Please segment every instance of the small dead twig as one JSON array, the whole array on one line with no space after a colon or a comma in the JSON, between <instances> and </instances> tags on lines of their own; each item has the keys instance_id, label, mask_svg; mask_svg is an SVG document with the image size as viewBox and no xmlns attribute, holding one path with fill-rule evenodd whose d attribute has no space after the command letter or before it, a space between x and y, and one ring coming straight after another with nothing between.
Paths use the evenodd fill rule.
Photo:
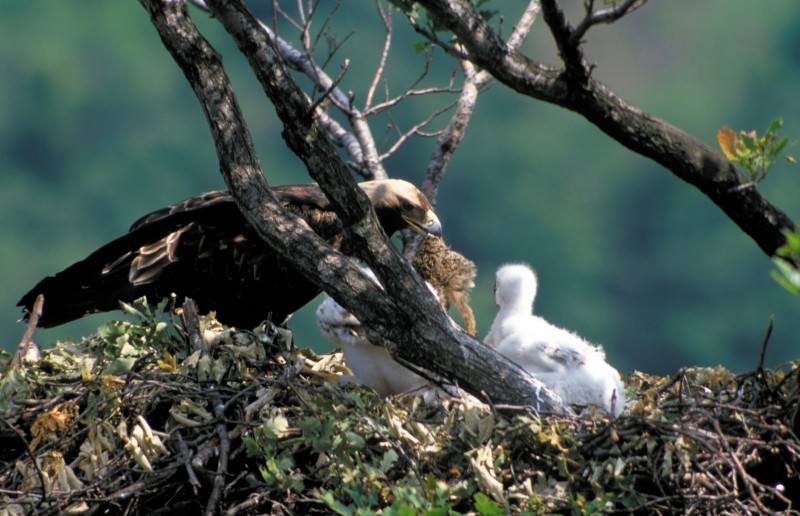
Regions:
<instances>
[{"instance_id":1,"label":"small dead twig","mask_svg":"<svg viewBox=\"0 0 800 516\"><path fill-rule=\"evenodd\" d=\"M197 494L201 484L191 464L191 457L189 449L180 432L177 432L179 450L181 454L182 460L189 478L189 482L192 487L195 494Z\"/></svg>"},{"instance_id":2,"label":"small dead twig","mask_svg":"<svg viewBox=\"0 0 800 516\"><path fill-rule=\"evenodd\" d=\"M200 333L199 322L199 317L196 303L191 298L186 298L182 306L182 317L185 329L192 344L193 351L200 351L204 353L208 353L208 346Z\"/></svg>"},{"instance_id":3,"label":"small dead twig","mask_svg":"<svg viewBox=\"0 0 800 516\"><path fill-rule=\"evenodd\" d=\"M219 458L216 472L213 483L213 487L207 502L204 514L210 516L218 513L219 505L226 479L230 446L230 439L226 427L224 417L225 406L216 385L212 387L211 399L216 420L216 431L219 442ZM183 306L183 318L186 329L193 344L194 349L208 352L208 347L200 334L199 319L195 303L191 299L187 298Z\"/></svg>"},{"instance_id":4,"label":"small dead twig","mask_svg":"<svg viewBox=\"0 0 800 516\"><path fill-rule=\"evenodd\" d=\"M24 446L26 455L28 456L36 472L39 479L41 490L41 497L36 506L40 506L45 502L47 495L45 476L31 450L30 445L23 432L4 418L0 417L0 422L4 423L11 431L15 433L22 442ZM42 296L40 295L36 303L38 304Z\"/></svg>"},{"instance_id":5,"label":"small dead twig","mask_svg":"<svg viewBox=\"0 0 800 516\"><path fill-rule=\"evenodd\" d=\"M384 44L379 63L367 92L365 103L365 108L369 108L372 104L373 98L381 77L386 67L387 62L392 39L392 9L386 9L385 11L380 2L377 2L378 13L383 23L386 33L384 39Z\"/></svg>"},{"instance_id":6,"label":"small dead twig","mask_svg":"<svg viewBox=\"0 0 800 516\"><path fill-rule=\"evenodd\" d=\"M712 419L712 424L718 436L723 449L727 453L733 464L738 475L744 483L747 491L757 508L765 514L769 511L763 504L755 491L754 484L760 487L761 483L746 472L735 451L731 449L727 441L727 437L722 431L718 419ZM734 485L735 487L735 478Z\"/></svg>"},{"instance_id":7,"label":"small dead twig","mask_svg":"<svg viewBox=\"0 0 800 516\"><path fill-rule=\"evenodd\" d=\"M167 312L169 321L171 325L178 335L183 335L184 337L188 337L184 329L176 322L175 317L177 313L176 308L177 300L177 296L173 291L170 295L168 307Z\"/></svg>"},{"instance_id":8,"label":"small dead twig","mask_svg":"<svg viewBox=\"0 0 800 516\"><path fill-rule=\"evenodd\" d=\"M222 494L222 490L225 486L225 479L228 473L227 468L231 442L226 427L224 419L224 412L225 406L219 394L216 389L212 395L212 401L215 415L218 421L216 427L219 440L219 456L216 474L213 483L213 488L207 503L205 513L207 516L211 516L218 513L218 507Z\"/></svg>"},{"instance_id":9,"label":"small dead twig","mask_svg":"<svg viewBox=\"0 0 800 516\"><path fill-rule=\"evenodd\" d=\"M38 324L39 319L42 313L44 297L41 293L37 298L29 314L29 318L27 326L14 357L11 363L12 367L20 367L24 358L31 349L37 345L32 341L33 335Z\"/></svg>"},{"instance_id":10,"label":"small dead twig","mask_svg":"<svg viewBox=\"0 0 800 516\"><path fill-rule=\"evenodd\" d=\"M765 379L764 370L763 366L764 364L767 347L773 331L774 325L774 313L770 318L767 330L762 341L761 351L758 364L756 369L756 373L763 379Z\"/></svg>"},{"instance_id":11,"label":"small dead twig","mask_svg":"<svg viewBox=\"0 0 800 516\"><path fill-rule=\"evenodd\" d=\"M216 386L212 386L211 398L216 420L216 431L219 441L219 457L216 474L213 483L213 487L207 502L204 514L209 516L217 514L226 478L230 448L230 439L226 427L224 419L225 406ZM187 298L183 306L183 318L186 329L193 344L194 349L208 352L208 347L200 334L199 319L195 303L191 299Z\"/></svg>"},{"instance_id":12,"label":"small dead twig","mask_svg":"<svg viewBox=\"0 0 800 516\"><path fill-rule=\"evenodd\" d=\"M685 369L682 367L670 381L663 386L658 389L658 395L662 394L666 392L673 386L677 383L683 381L685 373Z\"/></svg>"},{"instance_id":13,"label":"small dead twig","mask_svg":"<svg viewBox=\"0 0 800 516\"><path fill-rule=\"evenodd\" d=\"M341 66L340 73L330 86L327 88L319 98L315 100L308 110L308 116L313 117L317 109L324 101L330 97L344 78L347 72L349 65L349 59L345 59Z\"/></svg>"},{"instance_id":14,"label":"small dead twig","mask_svg":"<svg viewBox=\"0 0 800 516\"><path fill-rule=\"evenodd\" d=\"M256 492L244 501L227 509L225 515L234 516L243 513L252 513L254 509L258 508L265 502L272 502L270 493L266 493Z\"/></svg>"},{"instance_id":15,"label":"small dead twig","mask_svg":"<svg viewBox=\"0 0 800 516\"><path fill-rule=\"evenodd\" d=\"M648 0L627 0L623 3L618 5L614 5L610 8L597 11L594 10L594 0L589 0L586 4L587 13L585 17L580 23L572 32L569 39L570 43L574 45L580 44L582 38L590 28L601 23L610 24L642 6Z\"/></svg>"}]
</instances>

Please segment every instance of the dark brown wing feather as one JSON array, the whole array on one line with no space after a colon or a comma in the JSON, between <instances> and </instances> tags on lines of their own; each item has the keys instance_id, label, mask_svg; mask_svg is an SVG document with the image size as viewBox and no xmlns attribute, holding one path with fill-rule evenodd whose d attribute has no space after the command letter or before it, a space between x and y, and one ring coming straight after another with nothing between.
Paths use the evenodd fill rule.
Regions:
<instances>
[{"instance_id":1,"label":"dark brown wing feather","mask_svg":"<svg viewBox=\"0 0 800 516\"><path fill-rule=\"evenodd\" d=\"M88 314L116 309L120 300L129 302L144 295L154 302L175 292L180 303L186 295L195 299L201 311L216 310L218 318L227 324L247 328L255 327L271 313L273 322L279 323L318 294L321 290L264 243L242 216L228 192L217 191L203 194L147 215L134 223L129 233L105 245L83 260L55 275L44 279L20 300L19 305L30 309L38 293L45 296L44 311L39 323L43 327L55 326ZM334 245L339 246L340 224L324 195L315 184L275 187L271 190L287 208L306 220L313 230Z\"/></svg>"}]
</instances>

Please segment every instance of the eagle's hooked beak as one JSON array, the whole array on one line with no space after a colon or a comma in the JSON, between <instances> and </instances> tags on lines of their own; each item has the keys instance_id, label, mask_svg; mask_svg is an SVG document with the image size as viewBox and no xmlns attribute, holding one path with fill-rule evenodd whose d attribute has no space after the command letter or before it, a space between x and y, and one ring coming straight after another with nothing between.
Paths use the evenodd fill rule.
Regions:
<instances>
[{"instance_id":1,"label":"eagle's hooked beak","mask_svg":"<svg viewBox=\"0 0 800 516\"><path fill-rule=\"evenodd\" d=\"M428 210L425 215L424 219L422 221L414 220L403 215L404 220L408 223L411 229L420 233L429 233L437 236L441 236L442 232L441 224L437 216L432 210Z\"/></svg>"}]
</instances>

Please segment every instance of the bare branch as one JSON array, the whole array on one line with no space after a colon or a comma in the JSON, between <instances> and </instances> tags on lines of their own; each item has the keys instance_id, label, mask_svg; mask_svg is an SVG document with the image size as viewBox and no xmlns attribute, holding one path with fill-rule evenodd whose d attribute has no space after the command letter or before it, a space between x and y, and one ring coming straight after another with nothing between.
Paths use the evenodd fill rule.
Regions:
<instances>
[{"instance_id":1,"label":"bare branch","mask_svg":"<svg viewBox=\"0 0 800 516\"><path fill-rule=\"evenodd\" d=\"M438 139L432 155L428 163L422 188L423 193L428 197L434 206L440 184L447 166L454 153L463 138L475 107L480 89L491 76L487 73L476 73L470 63L464 62L466 76L462 92L456 104L456 109L447 126Z\"/></svg>"},{"instance_id":2,"label":"bare branch","mask_svg":"<svg viewBox=\"0 0 800 516\"><path fill-rule=\"evenodd\" d=\"M273 0L272 3L274 12L276 16L279 15L289 22L293 27L299 31L302 31L305 24L304 13L302 4L298 1L298 13L300 17L300 21L296 20L285 11L281 6L280 0ZM275 25L277 31L277 21ZM197 0L191 0L194 2Z\"/></svg>"},{"instance_id":3,"label":"bare branch","mask_svg":"<svg viewBox=\"0 0 800 516\"><path fill-rule=\"evenodd\" d=\"M379 159L376 145L365 116L355 108L348 95L334 85L334 80L321 68L316 65L309 55L296 49L259 20L258 27L274 46L281 57L292 68L306 75L323 91L329 91L329 97L335 106L347 116L353 128L353 133L347 131L326 112L319 110L316 114L321 124L332 136L332 140L346 149L357 165L352 168L366 179L384 179L388 176ZM204 0L189 0L196 6L206 11L210 11ZM275 8L289 20L292 20L276 4ZM303 25L292 22L301 31Z\"/></svg>"},{"instance_id":4,"label":"bare branch","mask_svg":"<svg viewBox=\"0 0 800 516\"><path fill-rule=\"evenodd\" d=\"M521 16L507 42L508 46L513 50L517 50L527 37L541 10L540 0L531 0Z\"/></svg>"},{"instance_id":5,"label":"bare branch","mask_svg":"<svg viewBox=\"0 0 800 516\"><path fill-rule=\"evenodd\" d=\"M219 504L228 474L228 463L230 454L231 442L226 428L224 410L225 406L218 391L217 386L212 386L213 390L211 396L216 422L215 427L219 441L219 454L216 473L214 477L212 490L209 496L206 506L205 515L212 516L219 513Z\"/></svg>"},{"instance_id":6,"label":"bare branch","mask_svg":"<svg viewBox=\"0 0 800 516\"><path fill-rule=\"evenodd\" d=\"M425 173L422 191L435 207L440 185L449 162L463 139L475 108L480 90L487 84L492 77L486 70L476 71L475 66L467 59L459 59L465 78L463 88L456 104L456 108L447 125L438 138ZM508 42L509 48L515 50L525 41L541 9L539 0L531 0L513 30ZM404 254L408 257L413 257L420 242L418 236L409 231L404 231L402 235ZM454 50L463 56L466 52L460 44Z\"/></svg>"},{"instance_id":7,"label":"bare branch","mask_svg":"<svg viewBox=\"0 0 800 516\"><path fill-rule=\"evenodd\" d=\"M361 162L364 166L365 170L362 171L362 175L366 178L377 179L384 179L389 176L382 164L378 153L377 148L365 115L357 110L353 109L348 115L350 121L353 127L356 140L359 142L362 154L362 158Z\"/></svg>"},{"instance_id":8,"label":"bare branch","mask_svg":"<svg viewBox=\"0 0 800 516\"><path fill-rule=\"evenodd\" d=\"M420 130L444 113L452 109L457 103L453 103L446 107L435 111L424 120L416 124L406 131L399 134L398 138L390 148L381 155L381 159L385 159L395 152L407 139L413 135L426 136ZM398 129L397 124L392 120L394 127Z\"/></svg>"},{"instance_id":9,"label":"bare branch","mask_svg":"<svg viewBox=\"0 0 800 516\"><path fill-rule=\"evenodd\" d=\"M484 70L478 72L469 60L461 59L461 63L465 79L461 94L457 102L456 109L444 131L439 136L425 174L422 190L434 206L438 195L438 190L444 175L446 168L464 136L477 102L478 94L491 78L490 74ZM541 9L539 0L531 0L516 25L508 41L509 48L516 50L526 39ZM458 51L464 52L463 48Z\"/></svg>"},{"instance_id":10,"label":"bare branch","mask_svg":"<svg viewBox=\"0 0 800 516\"><path fill-rule=\"evenodd\" d=\"M341 67L340 73L334 82L328 90L327 90L310 106L308 116L313 116L318 110L317 108L323 103L338 86L339 83L341 82L345 75L349 66L349 60L346 59Z\"/></svg>"},{"instance_id":11,"label":"bare branch","mask_svg":"<svg viewBox=\"0 0 800 516\"><path fill-rule=\"evenodd\" d=\"M588 77L579 51L577 68L574 57L565 60L575 73L564 73L541 64L512 49L496 35L476 11L469 0L420 0L420 4L454 33L468 50L471 60L491 73L496 79L521 94L552 103L578 113L624 146L659 163L677 176L698 188L725 212L727 216L752 238L767 255L772 256L785 243L784 230L795 228L791 219L761 196L757 190L737 190L745 181L734 165L719 152L675 127L645 113L616 96L603 84ZM569 28L555 0L542 0L542 12L560 47L568 51Z\"/></svg>"},{"instance_id":12,"label":"bare branch","mask_svg":"<svg viewBox=\"0 0 800 516\"><path fill-rule=\"evenodd\" d=\"M199 489L202 485L197 477L194 469L191 464L191 457L190 452L186 443L184 440L180 431L176 431L178 448L182 462L189 478L189 482L192 487L195 494L197 494Z\"/></svg>"},{"instance_id":13,"label":"bare branch","mask_svg":"<svg viewBox=\"0 0 800 516\"><path fill-rule=\"evenodd\" d=\"M364 110L368 111L372 103L375 91L385 68L388 58L392 37L392 11L390 7L387 13L381 5L381 0L375 0L380 17L383 22L386 32L384 39L384 44L379 63L371 83L369 87L364 105Z\"/></svg>"},{"instance_id":14,"label":"bare branch","mask_svg":"<svg viewBox=\"0 0 800 516\"><path fill-rule=\"evenodd\" d=\"M774 314L770 316L769 324L765 334L762 340L761 350L758 363L756 369L756 373L761 375L762 379L765 377L764 372L764 363L768 344L772 334L774 326Z\"/></svg>"},{"instance_id":15,"label":"bare branch","mask_svg":"<svg viewBox=\"0 0 800 516\"><path fill-rule=\"evenodd\" d=\"M326 52L327 54L325 59L321 65L314 65L320 69L325 69L332 60L334 56L352 36L355 32L351 31L341 39L335 39L331 36L326 38L328 45ZM320 39L325 35L334 15L338 10L341 4L341 0L338 0L333 8L327 15L316 35L314 39L314 45L304 47L308 53L308 57L314 62L312 54L316 49ZM320 0L316 0L315 6L309 6L309 12L312 16L316 11Z\"/></svg>"},{"instance_id":16,"label":"bare branch","mask_svg":"<svg viewBox=\"0 0 800 516\"><path fill-rule=\"evenodd\" d=\"M33 335L36 329L40 316L41 318L44 300L44 296L39 294L34 303L28 318L26 329L20 342L17 350L11 362L11 367L20 367L28 354L33 349L38 351L37 345L33 341Z\"/></svg>"},{"instance_id":17,"label":"bare branch","mask_svg":"<svg viewBox=\"0 0 800 516\"><path fill-rule=\"evenodd\" d=\"M202 336L199 329L199 316L197 306L194 300L187 297L182 306L182 318L189 342L191 342L193 352L199 351L204 353L208 353L208 346L205 340Z\"/></svg>"},{"instance_id":18,"label":"bare branch","mask_svg":"<svg viewBox=\"0 0 800 516\"><path fill-rule=\"evenodd\" d=\"M642 6L648 1L646 0L625 0L622 4L603 10L595 12L593 8L594 4L594 0L587 2L587 11L586 16L574 30L570 38L570 43L574 45L578 45L585 34L592 26L602 23L612 23Z\"/></svg>"},{"instance_id":19,"label":"bare branch","mask_svg":"<svg viewBox=\"0 0 800 516\"><path fill-rule=\"evenodd\" d=\"M458 48L443 41L434 33L419 25L416 19L409 17L408 20L414 30L419 34L423 36L437 46L443 49L448 54L459 59L465 59L467 58L466 54L462 53Z\"/></svg>"},{"instance_id":20,"label":"bare branch","mask_svg":"<svg viewBox=\"0 0 800 516\"><path fill-rule=\"evenodd\" d=\"M444 87L434 87L416 90L412 89L406 91L398 96L373 106L364 112L365 116L370 116L384 112L396 106L396 105L410 97L442 93L456 93L459 91L454 89L451 82L451 85Z\"/></svg>"},{"instance_id":21,"label":"bare branch","mask_svg":"<svg viewBox=\"0 0 800 516\"><path fill-rule=\"evenodd\" d=\"M574 32L557 0L541 0L542 10L545 21L549 28L565 66L567 75L576 83L585 83L589 77L589 67L585 61L579 40L573 39Z\"/></svg>"}]
</instances>

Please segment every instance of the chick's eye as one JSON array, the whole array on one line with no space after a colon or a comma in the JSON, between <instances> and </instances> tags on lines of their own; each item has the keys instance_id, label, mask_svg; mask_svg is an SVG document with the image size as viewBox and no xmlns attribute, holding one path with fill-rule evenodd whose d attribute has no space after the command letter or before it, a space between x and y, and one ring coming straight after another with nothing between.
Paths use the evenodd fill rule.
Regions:
<instances>
[{"instance_id":1,"label":"chick's eye","mask_svg":"<svg viewBox=\"0 0 800 516\"><path fill-rule=\"evenodd\" d=\"M411 204L412 203L405 201L402 205L402 209L405 211L409 211L413 208Z\"/></svg>"}]
</instances>

